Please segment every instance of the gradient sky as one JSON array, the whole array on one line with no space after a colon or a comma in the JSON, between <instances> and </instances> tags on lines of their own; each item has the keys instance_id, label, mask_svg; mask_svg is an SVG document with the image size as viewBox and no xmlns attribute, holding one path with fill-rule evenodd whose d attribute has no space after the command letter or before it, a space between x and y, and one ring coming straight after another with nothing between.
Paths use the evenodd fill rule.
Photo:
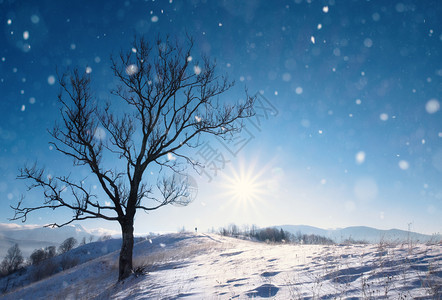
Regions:
<instances>
[{"instance_id":1,"label":"gradient sky","mask_svg":"<svg viewBox=\"0 0 442 300\"><path fill-rule=\"evenodd\" d=\"M195 38L194 57L204 54L217 60L219 74L226 73L237 85L220 99L244 99L244 86L252 94L258 93L257 117L246 122L246 129L228 145L211 137L201 148L185 151L188 155L201 161L211 153L206 174L199 175L190 169L189 173L196 181L197 197L188 207L165 207L147 214L139 212L136 217L136 232L167 231L198 226L202 230L234 223L259 225L304 224L326 228L363 225L386 229L394 228L407 229L430 234L442 231L442 113L440 109L442 89L442 5L440 1L305 1L158 1L0 1L0 222L7 222L14 212L10 208L26 190L26 183L15 179L21 166L36 161L55 175L70 172L87 175L83 169L72 169L72 162L49 148L50 135L46 132L59 118L57 97L56 68L61 72L74 67L91 73L96 97L103 101L109 99L109 91L114 85L109 62L110 54L129 49L134 35L143 35L150 39L158 35L182 36L186 31ZM28 224L42 224L66 219L70 214L48 211L30 216ZM118 224L103 221L81 223L86 227L104 227L118 230ZM42 197L40 192L25 193L27 202L37 203ZM247 192L242 191L238 182L246 182ZM149 176L155 178L155 169Z\"/></svg>"}]
</instances>

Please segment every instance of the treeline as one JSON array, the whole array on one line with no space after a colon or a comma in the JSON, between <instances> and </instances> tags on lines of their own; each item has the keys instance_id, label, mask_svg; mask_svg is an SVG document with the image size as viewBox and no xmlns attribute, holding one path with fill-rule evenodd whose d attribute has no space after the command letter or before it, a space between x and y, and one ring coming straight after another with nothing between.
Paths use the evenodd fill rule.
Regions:
<instances>
[{"instance_id":1,"label":"treeline","mask_svg":"<svg viewBox=\"0 0 442 300\"><path fill-rule=\"evenodd\" d=\"M331 239L323 236L312 234L303 234L300 232L295 233L297 234L292 234L292 240L294 243L305 244L330 245L336 243Z\"/></svg>"},{"instance_id":2,"label":"treeline","mask_svg":"<svg viewBox=\"0 0 442 300\"><path fill-rule=\"evenodd\" d=\"M85 257L79 254L88 252L86 248L75 253L69 252L78 245L82 246L86 244L86 238L79 243L74 237L69 237L57 247L51 246L34 250L28 258L24 257L18 244L16 244L9 248L6 255L0 264L0 294L22 287L23 285L38 281L51 276L65 270L72 268L85 261ZM103 241L111 239L111 235L105 235L97 239ZM87 240L92 243L93 235Z\"/></svg>"},{"instance_id":3,"label":"treeline","mask_svg":"<svg viewBox=\"0 0 442 300\"><path fill-rule=\"evenodd\" d=\"M35 249L27 260L25 259L17 243L9 248L6 255L0 264L0 278L24 269L29 266L36 266L33 269L33 280L39 280L52 275L60 271L68 269L78 264L77 259L64 256L56 263L54 258L69 251L79 244L80 246L93 241L94 238L91 234L87 241L85 236L80 243L74 237L70 237L65 240L59 245L58 249L54 246L49 246L45 248ZM110 239L111 235L104 235L97 240L102 241Z\"/></svg>"},{"instance_id":4,"label":"treeline","mask_svg":"<svg viewBox=\"0 0 442 300\"><path fill-rule=\"evenodd\" d=\"M19 247L18 244L16 244L9 248L5 257L0 265L0 276L6 276L19 270L29 265L40 265L41 263L49 260L56 256L67 252L74 248L78 243L77 239L70 237L61 243L57 250L55 246L49 246L45 248L35 249L30 256L28 260L25 260ZM63 261L61 268L64 269L69 265L66 261ZM81 244L86 243L84 239Z\"/></svg>"},{"instance_id":5,"label":"treeline","mask_svg":"<svg viewBox=\"0 0 442 300\"><path fill-rule=\"evenodd\" d=\"M322 236L311 234L307 235L300 232L293 234L280 228L280 229L273 227L259 228L255 225L249 226L244 226L241 228L234 224L231 224L226 227L223 227L219 229L218 233L224 236L228 236L242 238L248 238L260 241L274 243L286 243L309 244L316 244L325 245L334 244L334 241L332 239Z\"/></svg>"}]
</instances>

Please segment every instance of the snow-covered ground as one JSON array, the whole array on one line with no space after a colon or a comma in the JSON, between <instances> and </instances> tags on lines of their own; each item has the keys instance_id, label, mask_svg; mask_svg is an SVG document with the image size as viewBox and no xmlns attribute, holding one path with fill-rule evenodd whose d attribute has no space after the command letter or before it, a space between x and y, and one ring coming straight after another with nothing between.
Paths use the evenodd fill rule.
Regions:
<instances>
[{"instance_id":1,"label":"snow-covered ground","mask_svg":"<svg viewBox=\"0 0 442 300\"><path fill-rule=\"evenodd\" d=\"M442 245L407 244L391 245L387 244L322 246L316 245L274 245L219 236L214 234L187 234L162 235L137 243L134 250L134 266L143 266L146 273L131 277L122 283L117 283L118 267L118 251L107 254L109 250L117 247L119 240L92 243L75 249L70 256L78 256L79 261L87 253L94 253L98 257L65 271L2 296L6 299L146 299L236 299L259 298L288 299L333 299L362 298L369 299L387 297L394 299L440 299L442 291Z\"/></svg>"}]
</instances>

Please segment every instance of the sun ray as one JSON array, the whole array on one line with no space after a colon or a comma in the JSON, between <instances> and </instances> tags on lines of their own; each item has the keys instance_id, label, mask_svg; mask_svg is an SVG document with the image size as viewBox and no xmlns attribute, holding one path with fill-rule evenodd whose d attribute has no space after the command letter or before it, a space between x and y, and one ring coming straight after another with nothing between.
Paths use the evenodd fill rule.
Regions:
<instances>
[{"instance_id":1,"label":"sun ray","mask_svg":"<svg viewBox=\"0 0 442 300\"><path fill-rule=\"evenodd\" d=\"M235 210L247 211L249 213L253 211L257 211L257 207L268 197L267 182L264 175L268 172L267 168L262 168L257 170L255 163L246 164L245 160L240 160L238 165L230 167L229 172L224 173L221 186L223 199L228 199L229 208L233 206Z\"/></svg>"}]
</instances>

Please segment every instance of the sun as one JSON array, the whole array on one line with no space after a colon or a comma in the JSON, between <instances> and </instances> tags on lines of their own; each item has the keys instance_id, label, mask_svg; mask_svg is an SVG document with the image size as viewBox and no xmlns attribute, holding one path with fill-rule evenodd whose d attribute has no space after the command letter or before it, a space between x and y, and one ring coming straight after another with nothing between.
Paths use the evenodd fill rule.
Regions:
<instances>
[{"instance_id":1,"label":"sun","mask_svg":"<svg viewBox=\"0 0 442 300\"><path fill-rule=\"evenodd\" d=\"M217 192L213 191L215 198L220 200L219 207L220 213L226 215L225 219L229 222L246 224L248 223L253 224L265 220L270 208L269 199L272 199L274 195L273 189L269 188L271 171L273 163L268 161L263 165L257 158L251 157L247 158L239 157L235 164L233 163L228 165L224 172L220 173L221 177L217 184L216 188Z\"/></svg>"},{"instance_id":2,"label":"sun","mask_svg":"<svg viewBox=\"0 0 442 300\"><path fill-rule=\"evenodd\" d=\"M246 167L242 162L239 166L239 169L231 169L228 175L224 176L222 187L224 191L224 195L230 199L238 203L247 204L247 203L252 204L253 202L260 201L265 191L264 185L265 185L262 179L263 171L256 171L253 165Z\"/></svg>"},{"instance_id":3,"label":"sun","mask_svg":"<svg viewBox=\"0 0 442 300\"><path fill-rule=\"evenodd\" d=\"M248 176L241 176L235 180L232 184L231 188L231 192L235 198L241 201L250 201L257 197L259 192L259 186L257 182L255 182L254 178L252 178Z\"/></svg>"}]
</instances>

